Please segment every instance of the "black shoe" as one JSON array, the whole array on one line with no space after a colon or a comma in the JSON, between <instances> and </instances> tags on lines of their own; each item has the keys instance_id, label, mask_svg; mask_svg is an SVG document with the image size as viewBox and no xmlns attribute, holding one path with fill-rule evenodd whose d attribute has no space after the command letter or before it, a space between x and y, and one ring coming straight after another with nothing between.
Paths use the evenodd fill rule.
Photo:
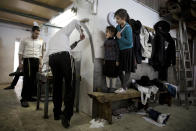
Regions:
<instances>
[{"instance_id":1,"label":"black shoe","mask_svg":"<svg viewBox=\"0 0 196 131\"><path fill-rule=\"evenodd\" d=\"M28 99L27 100L27 101L32 102L34 102L38 100L34 98L30 98Z\"/></svg>"},{"instance_id":2,"label":"black shoe","mask_svg":"<svg viewBox=\"0 0 196 131\"><path fill-rule=\"evenodd\" d=\"M114 88L108 88L108 93L115 93L116 89Z\"/></svg>"},{"instance_id":3,"label":"black shoe","mask_svg":"<svg viewBox=\"0 0 196 131\"><path fill-rule=\"evenodd\" d=\"M54 120L60 120L63 114L62 111L61 111L57 113L53 111L54 113Z\"/></svg>"},{"instance_id":4,"label":"black shoe","mask_svg":"<svg viewBox=\"0 0 196 131\"><path fill-rule=\"evenodd\" d=\"M7 86L9 87L3 88L6 90L13 89L15 88L11 86Z\"/></svg>"},{"instance_id":5,"label":"black shoe","mask_svg":"<svg viewBox=\"0 0 196 131\"><path fill-rule=\"evenodd\" d=\"M62 115L61 120L61 122L64 128L69 128L70 126L70 120L66 119L64 115Z\"/></svg>"},{"instance_id":6,"label":"black shoe","mask_svg":"<svg viewBox=\"0 0 196 131\"><path fill-rule=\"evenodd\" d=\"M25 100L21 100L21 106L27 108L25 107L29 107L29 105L27 101Z\"/></svg>"}]
</instances>

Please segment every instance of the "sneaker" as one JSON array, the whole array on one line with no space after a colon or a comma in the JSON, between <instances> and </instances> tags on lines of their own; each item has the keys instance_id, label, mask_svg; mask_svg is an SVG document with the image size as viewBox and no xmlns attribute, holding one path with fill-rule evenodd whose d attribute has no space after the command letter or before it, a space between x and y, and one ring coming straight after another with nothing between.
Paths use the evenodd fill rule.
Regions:
<instances>
[{"instance_id":1,"label":"sneaker","mask_svg":"<svg viewBox=\"0 0 196 131\"><path fill-rule=\"evenodd\" d=\"M114 92L118 94L119 93L125 93L127 91L125 89L121 88L120 88Z\"/></svg>"},{"instance_id":2,"label":"sneaker","mask_svg":"<svg viewBox=\"0 0 196 131\"><path fill-rule=\"evenodd\" d=\"M66 119L64 115L62 115L61 120L61 122L64 128L69 128L70 126L70 120Z\"/></svg>"},{"instance_id":3,"label":"sneaker","mask_svg":"<svg viewBox=\"0 0 196 131\"><path fill-rule=\"evenodd\" d=\"M25 100L21 100L21 106L27 108L25 107L29 107L29 105L27 101Z\"/></svg>"},{"instance_id":4,"label":"sneaker","mask_svg":"<svg viewBox=\"0 0 196 131\"><path fill-rule=\"evenodd\" d=\"M4 88L4 90L14 89L15 88L11 86L7 86L9 87Z\"/></svg>"}]
</instances>

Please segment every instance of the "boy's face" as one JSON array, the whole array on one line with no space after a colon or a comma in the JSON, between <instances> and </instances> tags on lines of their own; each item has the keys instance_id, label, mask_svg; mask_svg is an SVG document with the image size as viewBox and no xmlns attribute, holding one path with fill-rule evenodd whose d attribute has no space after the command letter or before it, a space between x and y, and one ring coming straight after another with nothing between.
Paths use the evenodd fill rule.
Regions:
<instances>
[{"instance_id":1,"label":"boy's face","mask_svg":"<svg viewBox=\"0 0 196 131\"><path fill-rule=\"evenodd\" d=\"M112 33L110 33L112 32L107 29L106 30L106 34L105 35L107 39L113 37Z\"/></svg>"},{"instance_id":2,"label":"boy's face","mask_svg":"<svg viewBox=\"0 0 196 131\"><path fill-rule=\"evenodd\" d=\"M125 21L126 20L119 17L120 16L115 16L117 24L118 23L119 24L123 24Z\"/></svg>"}]
</instances>

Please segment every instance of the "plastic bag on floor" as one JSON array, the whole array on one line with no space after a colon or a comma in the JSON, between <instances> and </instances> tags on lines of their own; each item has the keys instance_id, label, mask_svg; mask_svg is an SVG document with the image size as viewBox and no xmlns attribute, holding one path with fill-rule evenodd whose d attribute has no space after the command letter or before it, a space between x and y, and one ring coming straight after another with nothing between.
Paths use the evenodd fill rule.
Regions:
<instances>
[{"instance_id":1,"label":"plastic bag on floor","mask_svg":"<svg viewBox=\"0 0 196 131\"><path fill-rule=\"evenodd\" d=\"M90 121L91 126L90 124L90 128L103 128L105 123L106 123L106 120L102 119L97 120L93 119Z\"/></svg>"}]
</instances>

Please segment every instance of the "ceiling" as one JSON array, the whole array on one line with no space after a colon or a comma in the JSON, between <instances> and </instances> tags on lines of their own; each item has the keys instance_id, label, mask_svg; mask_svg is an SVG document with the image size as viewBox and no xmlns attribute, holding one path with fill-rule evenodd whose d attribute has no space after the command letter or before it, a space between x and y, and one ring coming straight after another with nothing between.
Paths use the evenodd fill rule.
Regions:
<instances>
[{"instance_id":1,"label":"ceiling","mask_svg":"<svg viewBox=\"0 0 196 131\"><path fill-rule=\"evenodd\" d=\"M33 26L33 22L35 21L39 24L47 23L51 18L57 15L61 12L62 12L73 3L73 0L0 0L0 22L15 24L23 26Z\"/></svg>"}]
</instances>

